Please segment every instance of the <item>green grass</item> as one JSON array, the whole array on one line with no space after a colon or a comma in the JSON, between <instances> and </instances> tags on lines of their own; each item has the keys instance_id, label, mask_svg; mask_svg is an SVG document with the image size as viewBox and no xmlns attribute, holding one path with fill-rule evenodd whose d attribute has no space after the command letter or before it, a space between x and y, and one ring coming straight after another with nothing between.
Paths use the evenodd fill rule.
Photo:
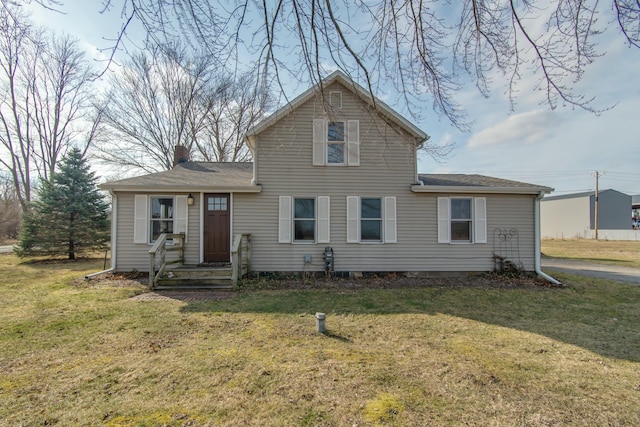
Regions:
<instances>
[{"instance_id":1,"label":"green grass","mask_svg":"<svg viewBox=\"0 0 640 427\"><path fill-rule=\"evenodd\" d=\"M551 239L542 241L542 253L550 257L571 259L615 265L640 268L640 241L614 241L578 239L559 240Z\"/></svg>"},{"instance_id":2,"label":"green grass","mask_svg":"<svg viewBox=\"0 0 640 427\"><path fill-rule=\"evenodd\" d=\"M560 425L640 425L640 287L559 274L566 288L428 287L384 289L244 290L231 300L190 303L175 301L131 301L140 289L69 285L73 279L102 268L102 260L55 264L22 264L11 254L0 258L0 425L173 426L194 425L357 426ZM328 335L316 334L314 312L327 312Z\"/></svg>"}]
</instances>

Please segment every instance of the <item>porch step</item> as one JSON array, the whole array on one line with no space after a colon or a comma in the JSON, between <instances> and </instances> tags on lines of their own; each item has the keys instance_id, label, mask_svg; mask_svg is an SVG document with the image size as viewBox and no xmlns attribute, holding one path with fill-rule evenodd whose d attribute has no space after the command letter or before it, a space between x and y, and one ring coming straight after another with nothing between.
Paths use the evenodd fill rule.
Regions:
<instances>
[{"instance_id":1,"label":"porch step","mask_svg":"<svg viewBox=\"0 0 640 427\"><path fill-rule=\"evenodd\" d=\"M231 277L232 273L230 266L182 266L170 270L166 272L165 276L160 278L155 289L162 290L195 289L232 289L232 283Z\"/></svg>"}]
</instances>

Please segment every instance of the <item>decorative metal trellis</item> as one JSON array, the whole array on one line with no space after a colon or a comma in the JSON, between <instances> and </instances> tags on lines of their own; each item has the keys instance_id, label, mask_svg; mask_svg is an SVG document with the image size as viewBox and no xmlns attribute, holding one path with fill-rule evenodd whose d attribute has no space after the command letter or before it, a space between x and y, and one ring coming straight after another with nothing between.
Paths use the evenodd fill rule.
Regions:
<instances>
[{"instance_id":1,"label":"decorative metal trellis","mask_svg":"<svg viewBox=\"0 0 640 427\"><path fill-rule=\"evenodd\" d=\"M517 228L496 228L494 231L494 258L496 270L502 270L508 267L507 263L520 269L524 268L520 256L519 232Z\"/></svg>"}]
</instances>

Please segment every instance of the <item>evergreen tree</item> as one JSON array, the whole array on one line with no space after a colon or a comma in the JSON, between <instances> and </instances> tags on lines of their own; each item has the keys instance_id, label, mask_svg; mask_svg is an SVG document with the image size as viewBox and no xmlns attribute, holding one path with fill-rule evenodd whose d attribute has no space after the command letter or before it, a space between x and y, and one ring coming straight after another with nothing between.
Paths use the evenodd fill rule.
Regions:
<instances>
[{"instance_id":1,"label":"evergreen tree","mask_svg":"<svg viewBox=\"0 0 640 427\"><path fill-rule=\"evenodd\" d=\"M58 171L54 173L51 182L43 182L37 201L33 202L30 210L25 216L19 244L16 253L21 257L31 255L46 255L50 256L68 254L68 259L75 259L76 254L102 248L109 241L109 206L97 189L95 174L91 171L79 149L74 148L62 159Z\"/></svg>"}]
</instances>

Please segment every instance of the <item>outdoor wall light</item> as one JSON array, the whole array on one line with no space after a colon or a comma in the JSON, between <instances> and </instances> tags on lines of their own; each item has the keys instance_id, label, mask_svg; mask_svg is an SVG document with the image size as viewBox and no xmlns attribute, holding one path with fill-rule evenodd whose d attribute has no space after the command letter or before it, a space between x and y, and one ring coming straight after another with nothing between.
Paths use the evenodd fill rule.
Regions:
<instances>
[{"instance_id":1,"label":"outdoor wall light","mask_svg":"<svg viewBox=\"0 0 640 427\"><path fill-rule=\"evenodd\" d=\"M194 204L194 198L191 193L190 193L187 198L187 202L189 206L193 206Z\"/></svg>"}]
</instances>

